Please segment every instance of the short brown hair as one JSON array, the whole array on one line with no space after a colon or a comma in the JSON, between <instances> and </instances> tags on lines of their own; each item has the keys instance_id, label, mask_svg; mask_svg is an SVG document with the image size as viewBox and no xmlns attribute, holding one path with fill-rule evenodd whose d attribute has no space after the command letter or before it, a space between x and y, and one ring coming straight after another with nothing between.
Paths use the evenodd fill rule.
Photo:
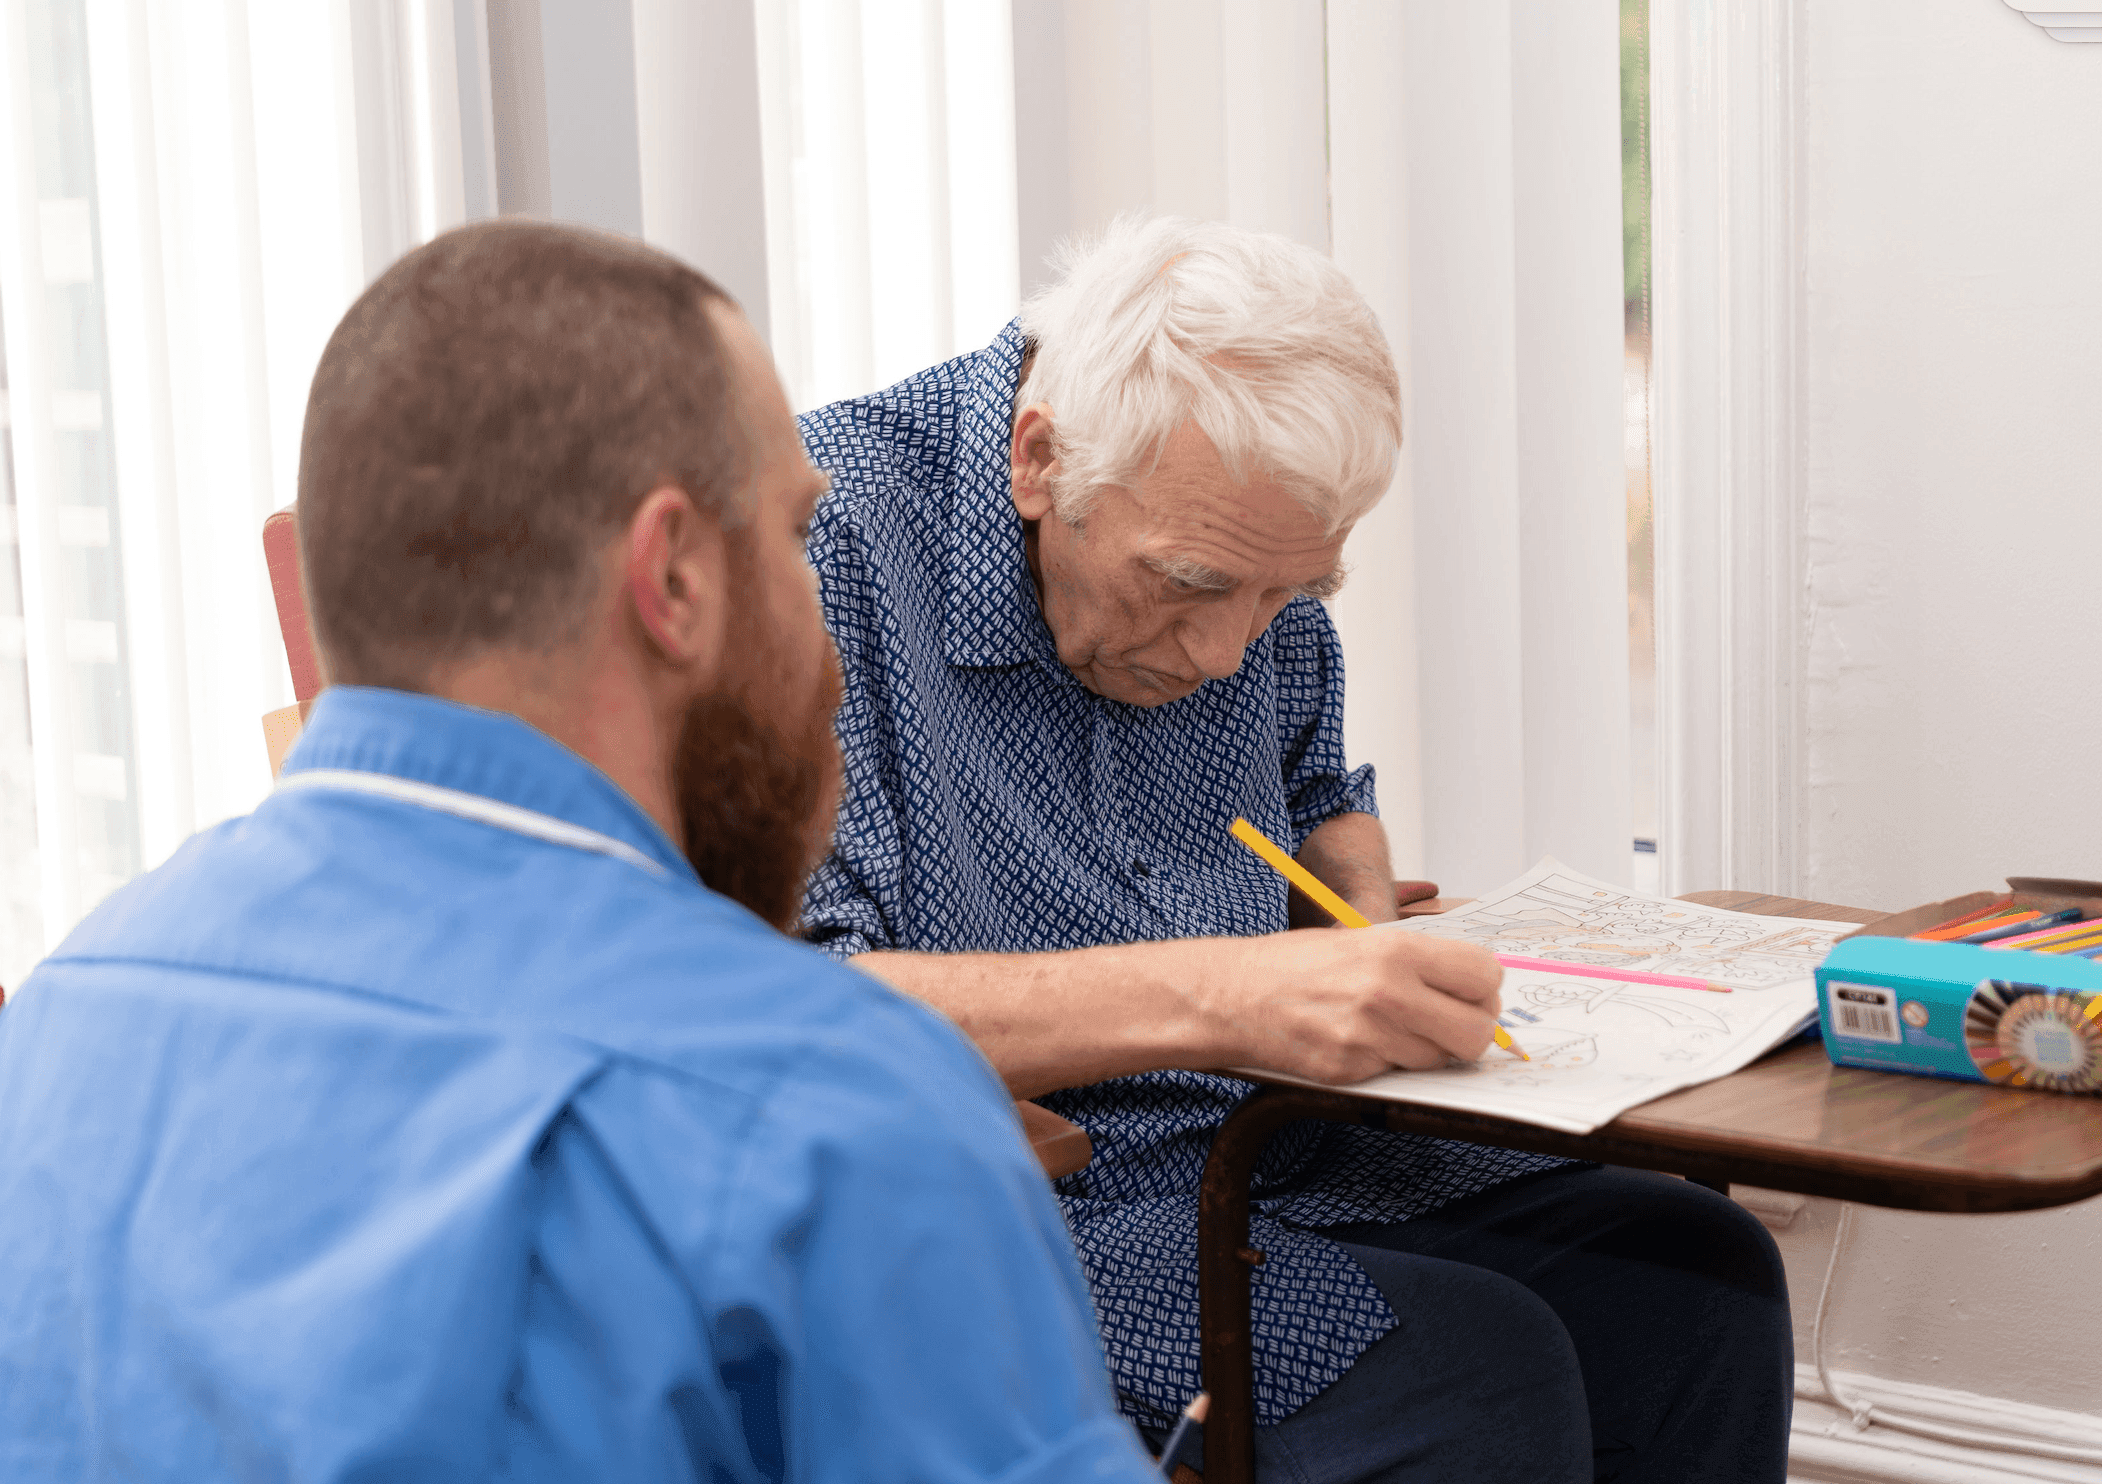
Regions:
<instances>
[{"instance_id":1,"label":"short brown hair","mask_svg":"<svg viewBox=\"0 0 2102 1484\"><path fill-rule=\"evenodd\" d=\"M435 662L495 646L548 650L578 637L594 580L593 559L651 489L668 483L735 524L749 457L725 352L707 307L728 298L708 278L663 253L606 232L511 218L459 228L406 255L370 286L341 321L321 357L307 406L299 474L298 525L311 621L332 680L418 689Z\"/></svg>"}]
</instances>

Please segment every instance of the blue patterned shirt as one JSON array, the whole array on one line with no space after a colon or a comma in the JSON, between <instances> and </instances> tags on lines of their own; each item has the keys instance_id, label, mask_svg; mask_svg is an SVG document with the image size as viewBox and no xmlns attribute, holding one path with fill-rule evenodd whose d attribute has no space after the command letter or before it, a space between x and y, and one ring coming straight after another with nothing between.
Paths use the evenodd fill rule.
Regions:
<instances>
[{"instance_id":1,"label":"blue patterned shirt","mask_svg":"<svg viewBox=\"0 0 2102 1484\"><path fill-rule=\"evenodd\" d=\"M988 349L941 364L880 393L807 413L801 426L812 461L833 478L808 544L846 679L838 726L848 773L834 851L807 888L805 933L838 957L879 949L1028 952L1200 936L1265 934L1288 927L1284 883L1227 834L1237 813L1297 851L1315 827L1343 812L1376 813L1371 768L1348 769L1342 745L1343 669L1337 633L1319 601L1297 598L1247 650L1239 673L1156 709L1133 707L1093 695L1061 664L1034 595L1009 485L1007 450L1024 341L1012 323ZM1057 1092L1042 1103L1087 1128L1097 1155L1058 1189L1093 1294L1122 1407L1138 1421L1164 1425L1199 1388L1195 1243L1198 1188L1213 1131L1251 1087L1225 1075L1163 1071ZM1558 1160L1311 1121L1274 1138L1257 1172L1253 1242L1269 1254L1253 1289L1259 1420L1275 1423L1312 1399L1396 1322L1379 1290L1344 1252L1313 1229L1340 1222L1401 1220Z\"/></svg>"}]
</instances>

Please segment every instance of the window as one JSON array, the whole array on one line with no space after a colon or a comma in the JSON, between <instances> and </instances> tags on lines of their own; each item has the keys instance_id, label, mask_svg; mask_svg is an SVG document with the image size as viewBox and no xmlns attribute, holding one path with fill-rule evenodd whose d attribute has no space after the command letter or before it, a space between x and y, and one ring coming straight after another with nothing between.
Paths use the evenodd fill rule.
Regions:
<instances>
[{"instance_id":1,"label":"window","mask_svg":"<svg viewBox=\"0 0 2102 1484\"><path fill-rule=\"evenodd\" d=\"M141 863L119 521L109 406L109 377L84 0L30 0L23 6L14 84L23 88L33 135L31 150L14 152L29 176L13 181L23 273L8 276L0 307L14 341L0 341L0 383L7 389L0 558L0 891L1 974L20 976L26 954L44 941L47 917L66 913L49 869L58 864L83 898L95 901L139 871ZM35 335L38 353L6 366L6 348ZM32 503L17 500L24 473L42 485ZM49 592L31 606L23 587L24 573ZM39 772L31 741L54 752ZM38 731L32 738L32 685Z\"/></svg>"},{"instance_id":2,"label":"window","mask_svg":"<svg viewBox=\"0 0 2102 1484\"><path fill-rule=\"evenodd\" d=\"M18 0L0 39L0 257L6 413L0 431L0 881L0 983L11 985L116 886L165 859L194 829L252 809L270 784L258 718L291 698L258 537L266 515L291 500L307 384L323 341L364 280L357 118L348 50L329 6L180 7L105 5L87 0Z\"/></svg>"},{"instance_id":3,"label":"window","mask_svg":"<svg viewBox=\"0 0 2102 1484\"><path fill-rule=\"evenodd\" d=\"M1623 190L1625 476L1628 554L1628 623L1631 719L1630 747L1634 882L1638 890L1657 891L1657 761L1653 511L1651 490L1650 177L1649 124L1649 0L1621 0L1621 119Z\"/></svg>"}]
</instances>

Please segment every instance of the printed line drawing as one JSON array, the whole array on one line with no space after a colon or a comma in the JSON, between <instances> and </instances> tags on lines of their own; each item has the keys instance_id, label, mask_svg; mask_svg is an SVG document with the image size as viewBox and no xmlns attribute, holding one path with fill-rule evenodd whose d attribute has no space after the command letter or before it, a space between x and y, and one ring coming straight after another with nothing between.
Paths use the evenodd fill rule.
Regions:
<instances>
[{"instance_id":1,"label":"printed line drawing","mask_svg":"<svg viewBox=\"0 0 2102 1484\"><path fill-rule=\"evenodd\" d=\"M1529 1054L1528 1062L1493 1046L1480 1060L1426 1071L1382 1074L1359 1086L1365 1090L1390 1089L1408 1100L1497 1114L1577 1131L1594 1128L1632 1105L1744 1064L1816 1014L1814 988L1806 982L1759 995L1723 996L1700 990L1582 978L1578 974L1512 969L1504 976L1502 1021Z\"/></svg>"},{"instance_id":2,"label":"printed line drawing","mask_svg":"<svg viewBox=\"0 0 2102 1484\"><path fill-rule=\"evenodd\" d=\"M1661 989L1644 993L1644 987L1615 981L1553 980L1526 986L1522 993L1528 1005L1537 1011L1581 1007L1582 1013L1593 1014L1605 1006L1653 1016L1668 1026L1725 1035L1731 1027L1719 1013L1669 997Z\"/></svg>"},{"instance_id":3,"label":"printed line drawing","mask_svg":"<svg viewBox=\"0 0 2102 1484\"><path fill-rule=\"evenodd\" d=\"M1476 1062L1381 1074L1353 1087L1362 1093L1510 1118L1574 1132L1590 1132L1638 1103L1740 1068L1816 1018L1813 971L1826 949L1852 925L1760 917L1638 895L1545 860L1518 879L1455 911L1372 929L1424 933L1471 942L1526 958L1556 960L1557 969L1506 968L1500 1020L1532 1059L1528 1062L1494 1046ZM1753 992L1718 994L1706 989L1593 978L1589 973L1606 966L1702 979Z\"/></svg>"},{"instance_id":4,"label":"printed line drawing","mask_svg":"<svg viewBox=\"0 0 2102 1484\"><path fill-rule=\"evenodd\" d=\"M1642 895L1577 875L1550 859L1484 899L1434 918L1416 919L1412 929L1476 943L1495 951L1563 962L1580 974L1586 965L1644 969L1711 979L1739 989L1764 989L1808 979L1835 939L1852 930L1852 925L1759 917Z\"/></svg>"},{"instance_id":5,"label":"printed line drawing","mask_svg":"<svg viewBox=\"0 0 2102 1484\"><path fill-rule=\"evenodd\" d=\"M1530 1061L1500 1060L1495 1065L1516 1070L1530 1066L1572 1068L1591 1065L1599 1059L1599 1045L1595 1035L1561 1029L1545 1023L1526 1029L1526 1048Z\"/></svg>"}]
</instances>

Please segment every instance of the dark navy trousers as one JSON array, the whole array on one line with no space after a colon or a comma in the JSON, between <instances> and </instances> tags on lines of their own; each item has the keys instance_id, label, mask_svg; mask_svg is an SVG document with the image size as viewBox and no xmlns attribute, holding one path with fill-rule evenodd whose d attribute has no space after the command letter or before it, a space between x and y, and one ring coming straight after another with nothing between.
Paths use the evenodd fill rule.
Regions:
<instances>
[{"instance_id":1,"label":"dark navy trousers","mask_svg":"<svg viewBox=\"0 0 2102 1484\"><path fill-rule=\"evenodd\" d=\"M1756 1219L1725 1197L1681 1180L1644 1172L1608 1168L1549 1172L1508 1183L1405 1223L1329 1228L1379 1286L1401 1321L1335 1384L1281 1424L1257 1429L1258 1479L1266 1484L1783 1484L1793 1392L1792 1334L1784 1271L1772 1239Z\"/></svg>"}]
</instances>

